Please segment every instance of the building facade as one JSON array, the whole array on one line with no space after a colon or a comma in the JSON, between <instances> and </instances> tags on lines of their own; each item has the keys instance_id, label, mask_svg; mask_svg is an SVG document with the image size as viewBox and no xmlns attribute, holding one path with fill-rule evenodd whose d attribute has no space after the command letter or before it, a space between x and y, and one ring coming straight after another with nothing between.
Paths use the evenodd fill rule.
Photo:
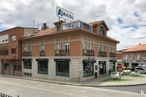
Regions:
<instances>
[{"instance_id":1,"label":"building facade","mask_svg":"<svg viewBox=\"0 0 146 97\"><path fill-rule=\"evenodd\" d=\"M34 31L34 29L30 28L15 27L15 28L10 29L0 32L0 72L1 74L12 75L21 76L22 72L22 62L21 58L22 60L21 49L22 49L21 46L21 37L25 35L26 34L35 32Z\"/></svg>"},{"instance_id":2,"label":"building facade","mask_svg":"<svg viewBox=\"0 0 146 97\"><path fill-rule=\"evenodd\" d=\"M125 64L129 65L130 68L134 68L139 65L146 65L146 44L140 44L139 42L139 44L133 47L126 49L128 50L123 51L123 60Z\"/></svg>"},{"instance_id":3,"label":"building facade","mask_svg":"<svg viewBox=\"0 0 146 97\"><path fill-rule=\"evenodd\" d=\"M108 36L107 35L108 28L104 21L98 21L90 23L86 23L82 21L65 22L61 20L59 21L54 23L55 27L49 28L45 23L43 26L41 30L37 31L33 29L30 31L24 31L24 28L18 28L23 30L21 32L20 38L16 44L16 54L11 54L14 56L11 60L18 59L20 63L20 68L21 76L46 79L57 80L70 81L68 80L77 81L82 81L93 78L97 78L97 77L105 75L110 73L109 72L110 68L114 66L116 62L116 44L120 42ZM1 58L2 74L8 74L3 71L5 68L5 66L8 61L3 61L7 59L3 55ZM11 42L10 42L6 44L11 44ZM12 46L10 46L6 48L10 48ZM11 73L12 71L14 72L12 68ZM10 52L8 56L10 56ZM19 57L17 58L13 58L15 57Z\"/></svg>"},{"instance_id":4,"label":"building facade","mask_svg":"<svg viewBox=\"0 0 146 97\"><path fill-rule=\"evenodd\" d=\"M94 22L89 24L81 21L75 21L67 23L63 21L54 22L55 26L54 28L48 28L44 25L43 30L38 31L36 34L26 37L22 38L22 71L23 76L38 78L50 79L55 80L62 80L66 81L70 80L75 81L81 81L93 78L97 78L99 76L105 75L109 73L110 65L111 63L111 65L115 64L116 52L116 44L119 42L107 36L108 27L107 26L104 21L100 21Z\"/></svg>"}]
</instances>

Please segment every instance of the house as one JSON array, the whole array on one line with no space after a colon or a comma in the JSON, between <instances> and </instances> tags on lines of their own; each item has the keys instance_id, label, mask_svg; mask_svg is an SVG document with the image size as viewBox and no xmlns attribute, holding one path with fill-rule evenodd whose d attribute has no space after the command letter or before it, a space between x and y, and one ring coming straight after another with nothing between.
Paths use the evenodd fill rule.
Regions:
<instances>
[{"instance_id":1,"label":"house","mask_svg":"<svg viewBox=\"0 0 146 97\"><path fill-rule=\"evenodd\" d=\"M132 47L127 49L128 50L123 51L123 59L124 63L129 65L130 68L134 68L139 65L146 65L146 44L142 44L140 43L137 45Z\"/></svg>"}]
</instances>

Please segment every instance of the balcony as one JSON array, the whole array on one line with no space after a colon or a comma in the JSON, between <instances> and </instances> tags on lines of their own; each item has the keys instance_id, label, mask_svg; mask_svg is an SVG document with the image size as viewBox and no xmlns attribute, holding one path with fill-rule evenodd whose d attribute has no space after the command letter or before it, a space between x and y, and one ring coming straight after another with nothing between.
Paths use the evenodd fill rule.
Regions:
<instances>
[{"instance_id":1,"label":"balcony","mask_svg":"<svg viewBox=\"0 0 146 97\"><path fill-rule=\"evenodd\" d=\"M40 51L40 56L45 56L45 51Z\"/></svg>"},{"instance_id":2,"label":"balcony","mask_svg":"<svg viewBox=\"0 0 146 97\"><path fill-rule=\"evenodd\" d=\"M2 45L0 45L0 56L9 55L9 53L8 46L4 44Z\"/></svg>"},{"instance_id":3,"label":"balcony","mask_svg":"<svg viewBox=\"0 0 146 97\"><path fill-rule=\"evenodd\" d=\"M98 57L107 57L107 52L99 51L98 53Z\"/></svg>"},{"instance_id":4,"label":"balcony","mask_svg":"<svg viewBox=\"0 0 146 97\"><path fill-rule=\"evenodd\" d=\"M6 50L0 50L0 56L5 56L9 55L8 49L4 49Z\"/></svg>"},{"instance_id":5,"label":"balcony","mask_svg":"<svg viewBox=\"0 0 146 97\"><path fill-rule=\"evenodd\" d=\"M116 53L110 53L110 57L116 57Z\"/></svg>"},{"instance_id":6,"label":"balcony","mask_svg":"<svg viewBox=\"0 0 146 97\"><path fill-rule=\"evenodd\" d=\"M73 21L75 22L64 23L63 26L63 30L76 29L78 28L81 29L87 30L89 32L93 32L93 26L90 24L85 23L81 21Z\"/></svg>"},{"instance_id":7,"label":"balcony","mask_svg":"<svg viewBox=\"0 0 146 97\"><path fill-rule=\"evenodd\" d=\"M55 56L69 56L69 50L55 50Z\"/></svg>"},{"instance_id":8,"label":"balcony","mask_svg":"<svg viewBox=\"0 0 146 97\"><path fill-rule=\"evenodd\" d=\"M83 52L83 56L94 56L94 50L88 50L84 49Z\"/></svg>"},{"instance_id":9,"label":"balcony","mask_svg":"<svg viewBox=\"0 0 146 97\"><path fill-rule=\"evenodd\" d=\"M26 51L28 52L23 52L23 56L26 57L32 56L32 51Z\"/></svg>"}]
</instances>

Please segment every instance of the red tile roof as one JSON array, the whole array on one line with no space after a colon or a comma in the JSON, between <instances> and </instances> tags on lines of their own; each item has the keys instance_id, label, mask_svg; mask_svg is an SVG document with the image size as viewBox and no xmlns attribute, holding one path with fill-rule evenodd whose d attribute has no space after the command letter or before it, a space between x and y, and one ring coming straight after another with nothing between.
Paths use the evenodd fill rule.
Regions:
<instances>
[{"instance_id":1,"label":"red tile roof","mask_svg":"<svg viewBox=\"0 0 146 97\"><path fill-rule=\"evenodd\" d=\"M98 21L90 22L90 24L97 25L98 24L99 25L103 24L106 28L106 30L110 30L109 29L104 20L102 20Z\"/></svg>"},{"instance_id":2,"label":"red tile roof","mask_svg":"<svg viewBox=\"0 0 146 97\"><path fill-rule=\"evenodd\" d=\"M123 52L133 52L142 51L146 51L146 44L139 44L131 48L129 48Z\"/></svg>"},{"instance_id":3,"label":"red tile roof","mask_svg":"<svg viewBox=\"0 0 146 97\"><path fill-rule=\"evenodd\" d=\"M49 35L54 33L57 32L55 27L53 27L45 30L41 30L37 32L34 36L35 37L40 36Z\"/></svg>"}]
</instances>

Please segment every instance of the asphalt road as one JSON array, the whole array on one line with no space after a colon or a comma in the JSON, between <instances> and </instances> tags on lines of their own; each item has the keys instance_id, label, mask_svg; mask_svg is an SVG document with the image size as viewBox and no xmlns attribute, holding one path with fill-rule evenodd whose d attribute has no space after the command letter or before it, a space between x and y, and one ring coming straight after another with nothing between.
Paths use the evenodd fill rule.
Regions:
<instances>
[{"instance_id":1,"label":"asphalt road","mask_svg":"<svg viewBox=\"0 0 146 97\"><path fill-rule=\"evenodd\" d=\"M19 79L3 77L0 77L0 92L3 93L7 94L14 97L18 97L16 96L19 95L19 97L146 97L146 95L136 94L138 93L132 93L114 90L103 89L91 87L72 86L66 85L62 85L50 83L34 81Z\"/></svg>"},{"instance_id":2,"label":"asphalt road","mask_svg":"<svg viewBox=\"0 0 146 97\"><path fill-rule=\"evenodd\" d=\"M131 86L117 87L102 87L100 88L113 90L123 91L137 93L141 93L141 91L145 93L143 94L146 94L146 85L141 85L137 86Z\"/></svg>"}]
</instances>

